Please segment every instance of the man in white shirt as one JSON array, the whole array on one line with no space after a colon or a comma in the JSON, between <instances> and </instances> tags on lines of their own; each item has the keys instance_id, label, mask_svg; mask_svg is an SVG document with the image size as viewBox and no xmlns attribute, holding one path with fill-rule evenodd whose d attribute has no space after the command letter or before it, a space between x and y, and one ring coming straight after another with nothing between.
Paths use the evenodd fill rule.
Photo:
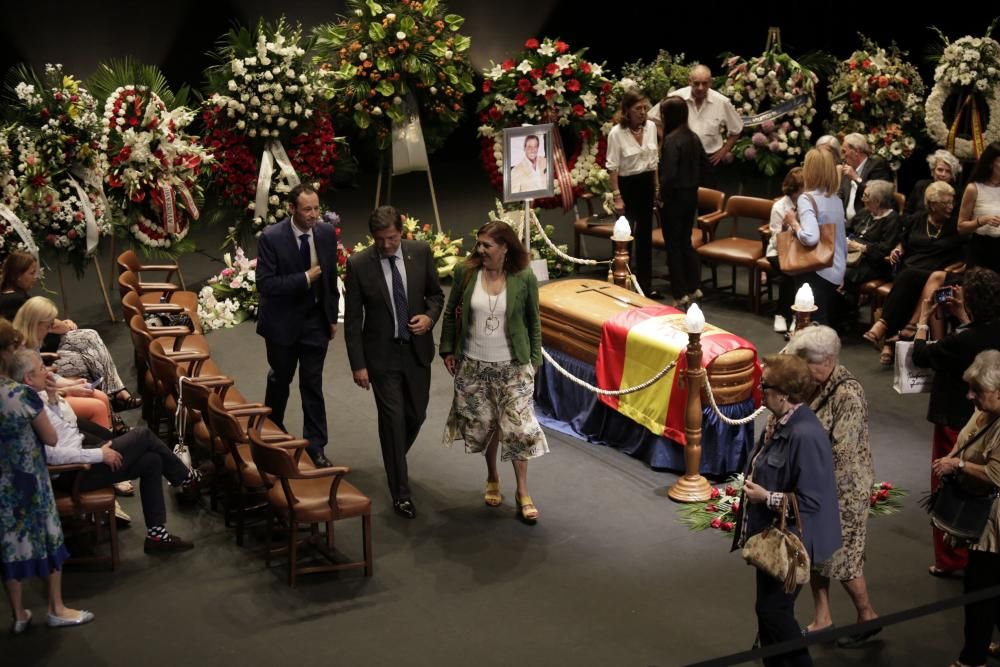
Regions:
<instances>
[{"instance_id":1,"label":"man in white shirt","mask_svg":"<svg viewBox=\"0 0 1000 667\"><path fill-rule=\"evenodd\" d=\"M727 97L712 89L712 77L710 69L706 65L697 64L689 72L689 86L673 91L670 96L679 96L686 101L689 110L688 125L693 132L698 135L714 171L703 174L703 185L713 188L716 184L716 176L714 170L731 151L743 129L743 120ZM661 127L659 103L649 112L648 117ZM722 128L726 129L726 138L722 136Z\"/></svg>"},{"instance_id":2,"label":"man in white shirt","mask_svg":"<svg viewBox=\"0 0 1000 667\"><path fill-rule=\"evenodd\" d=\"M539 155L540 150L540 138L536 135L528 135L524 140L524 159L511 170L511 193L531 192L548 188L547 161L545 157Z\"/></svg>"},{"instance_id":3,"label":"man in white shirt","mask_svg":"<svg viewBox=\"0 0 1000 667\"><path fill-rule=\"evenodd\" d=\"M196 488L199 474L189 469L155 434L143 427L106 441L98 448L84 448L84 436L78 426L76 416L68 404L57 392L51 374L43 364L40 355L34 350L21 349L15 353L10 364L11 377L35 389L45 401L45 412L59 437L55 447L45 446L46 461L51 465L90 463L90 471L78 473L84 475L79 485L82 491L93 490L126 480L139 478L141 500L147 531L144 546L146 552L171 552L192 549L192 543L168 532L165 527L166 516L162 479L166 478L172 485L185 488ZM54 483L58 488L63 481L57 479Z\"/></svg>"},{"instance_id":4,"label":"man in white shirt","mask_svg":"<svg viewBox=\"0 0 1000 667\"><path fill-rule=\"evenodd\" d=\"M842 151L840 195L844 203L847 227L851 227L855 215L863 210L862 198L867 183L872 180L883 180L894 182L893 174L890 166L880 158L870 156L870 148L865 136L859 133L852 133L845 136Z\"/></svg>"}]
</instances>

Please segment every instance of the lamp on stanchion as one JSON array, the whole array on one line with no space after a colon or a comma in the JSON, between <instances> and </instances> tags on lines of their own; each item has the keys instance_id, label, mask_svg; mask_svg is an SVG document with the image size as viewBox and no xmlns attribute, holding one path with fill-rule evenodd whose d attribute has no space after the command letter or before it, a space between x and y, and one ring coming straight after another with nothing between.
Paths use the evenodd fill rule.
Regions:
<instances>
[{"instance_id":1,"label":"lamp on stanchion","mask_svg":"<svg viewBox=\"0 0 1000 667\"><path fill-rule=\"evenodd\" d=\"M629 289L634 289L629 276L630 250L630 244L633 239L629 222L626 217L622 216L615 223L611 238L614 248L614 255L611 265L609 280L617 286Z\"/></svg>"},{"instance_id":2,"label":"lamp on stanchion","mask_svg":"<svg viewBox=\"0 0 1000 667\"><path fill-rule=\"evenodd\" d=\"M685 435L686 443L684 448L685 474L668 491L668 497L679 502L698 502L710 499L711 488L708 482L700 473L702 427L702 414L701 389L706 377L706 372L702 365L701 337L705 324L705 318L697 304L692 303L687 312L685 320L689 338L686 354L687 368L685 375L687 390L687 400L685 414Z\"/></svg>"},{"instance_id":3,"label":"lamp on stanchion","mask_svg":"<svg viewBox=\"0 0 1000 667\"><path fill-rule=\"evenodd\" d=\"M796 294L795 301L791 308L795 313L795 331L798 332L810 325L811 321L812 315L818 308L815 304L813 291L808 283L804 283Z\"/></svg>"}]
</instances>

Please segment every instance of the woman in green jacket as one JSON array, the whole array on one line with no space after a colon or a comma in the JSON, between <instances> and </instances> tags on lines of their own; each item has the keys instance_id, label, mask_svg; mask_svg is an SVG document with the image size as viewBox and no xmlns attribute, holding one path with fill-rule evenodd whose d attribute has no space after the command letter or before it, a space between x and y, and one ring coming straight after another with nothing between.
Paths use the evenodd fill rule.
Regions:
<instances>
[{"instance_id":1,"label":"woman in green jacket","mask_svg":"<svg viewBox=\"0 0 1000 667\"><path fill-rule=\"evenodd\" d=\"M446 367L455 378L455 393L445 432L446 445L462 438L469 453L485 452L488 473L484 499L487 505L495 507L503 503L496 460L499 449L502 461L512 461L517 484L516 499L519 516L525 523L536 524L539 513L527 490L527 461L548 452L547 442L533 411L534 373L541 364L541 333L537 279L528 267L529 255L508 224L492 221L479 229L476 250L464 263L456 267L454 285L445 309L440 351Z\"/></svg>"}]
</instances>

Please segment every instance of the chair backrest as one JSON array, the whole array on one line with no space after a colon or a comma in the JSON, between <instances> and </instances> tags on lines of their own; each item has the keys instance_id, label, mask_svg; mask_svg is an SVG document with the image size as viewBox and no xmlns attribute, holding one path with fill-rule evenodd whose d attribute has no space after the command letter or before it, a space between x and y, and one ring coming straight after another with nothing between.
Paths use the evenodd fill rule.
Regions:
<instances>
[{"instance_id":1,"label":"chair backrest","mask_svg":"<svg viewBox=\"0 0 1000 667\"><path fill-rule=\"evenodd\" d=\"M149 345L153 338L149 332L146 323L140 315L135 315L128 320L128 324L136 353L148 364Z\"/></svg>"},{"instance_id":2,"label":"chair backrest","mask_svg":"<svg viewBox=\"0 0 1000 667\"><path fill-rule=\"evenodd\" d=\"M213 393L208 397L207 406L207 413L202 414L207 417L208 427L214 438L218 438L218 441L225 452L233 456L239 470L245 468L246 464L239 451L238 446L249 442L246 432L237 419L225 409L222 399L218 394ZM262 472L261 477L267 481Z\"/></svg>"},{"instance_id":3,"label":"chair backrest","mask_svg":"<svg viewBox=\"0 0 1000 667\"><path fill-rule=\"evenodd\" d=\"M698 211L699 215L716 212L720 212L724 210L725 193L721 191L702 187L698 187Z\"/></svg>"},{"instance_id":4,"label":"chair backrest","mask_svg":"<svg viewBox=\"0 0 1000 667\"><path fill-rule=\"evenodd\" d=\"M736 195L728 198L726 202L726 217L733 220L732 232L731 236L736 236L737 221L744 218L752 220L756 226L769 221L773 201L769 199Z\"/></svg>"},{"instance_id":5,"label":"chair backrest","mask_svg":"<svg viewBox=\"0 0 1000 667\"><path fill-rule=\"evenodd\" d=\"M141 295L142 291L139 282L138 275L130 270L124 270L119 274L118 281L119 290L120 294L123 298L129 292L134 292L138 295Z\"/></svg>"},{"instance_id":6,"label":"chair backrest","mask_svg":"<svg viewBox=\"0 0 1000 667\"><path fill-rule=\"evenodd\" d=\"M134 251L130 249L127 249L118 256L117 261L119 272L130 271L137 274L141 271L142 265L138 257Z\"/></svg>"},{"instance_id":7,"label":"chair backrest","mask_svg":"<svg viewBox=\"0 0 1000 667\"><path fill-rule=\"evenodd\" d=\"M258 470L262 477L266 475L283 481L302 477L292 451L266 443L260 438L260 431L258 426L257 428L251 428L248 434L252 455Z\"/></svg>"},{"instance_id":8,"label":"chair backrest","mask_svg":"<svg viewBox=\"0 0 1000 667\"><path fill-rule=\"evenodd\" d=\"M176 397L178 389L179 378L184 374L183 369L179 368L177 363L167 356L162 345L159 340L152 340L148 346L148 355L149 367L155 379L164 393Z\"/></svg>"},{"instance_id":9,"label":"chair backrest","mask_svg":"<svg viewBox=\"0 0 1000 667\"><path fill-rule=\"evenodd\" d=\"M125 317L125 321L130 321L132 317L137 315L144 318L145 312L144 306L138 293L131 290L121 296L122 311Z\"/></svg>"}]
</instances>

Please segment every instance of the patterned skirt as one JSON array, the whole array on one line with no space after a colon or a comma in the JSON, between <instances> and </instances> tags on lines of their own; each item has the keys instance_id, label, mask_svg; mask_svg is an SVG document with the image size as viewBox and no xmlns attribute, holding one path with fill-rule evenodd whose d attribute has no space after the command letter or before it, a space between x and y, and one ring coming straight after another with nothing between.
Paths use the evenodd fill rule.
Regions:
<instances>
[{"instance_id":1,"label":"patterned skirt","mask_svg":"<svg viewBox=\"0 0 1000 667\"><path fill-rule=\"evenodd\" d=\"M522 365L515 361L497 362L486 362L467 358L462 358L455 376L455 392L444 435L444 443L449 446L456 440L463 439L467 453L484 452L494 432L498 430L502 461L525 460L543 455L549 451L544 433L534 414L533 398L534 386L534 368L530 365Z\"/></svg>"}]
</instances>

